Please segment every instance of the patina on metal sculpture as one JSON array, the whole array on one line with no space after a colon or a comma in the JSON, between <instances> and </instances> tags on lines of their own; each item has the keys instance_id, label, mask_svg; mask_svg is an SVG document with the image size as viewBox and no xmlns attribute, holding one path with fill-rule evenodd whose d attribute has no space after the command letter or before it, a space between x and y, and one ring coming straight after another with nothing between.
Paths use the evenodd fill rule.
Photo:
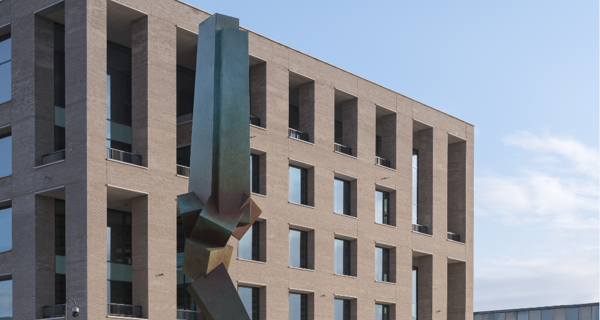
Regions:
<instances>
[{"instance_id":1,"label":"patina on metal sculpture","mask_svg":"<svg viewBox=\"0 0 600 320\"><path fill-rule=\"evenodd\" d=\"M187 289L207 319L215 320L250 319L227 271L233 248L227 244L232 236L240 240L261 213L261 211L251 198L250 186L249 103L248 33L239 29L239 19L216 14L199 24L196 81L191 146L189 193L178 196L178 209L181 216L186 239L182 270L184 274L195 280Z\"/></svg>"}]
</instances>

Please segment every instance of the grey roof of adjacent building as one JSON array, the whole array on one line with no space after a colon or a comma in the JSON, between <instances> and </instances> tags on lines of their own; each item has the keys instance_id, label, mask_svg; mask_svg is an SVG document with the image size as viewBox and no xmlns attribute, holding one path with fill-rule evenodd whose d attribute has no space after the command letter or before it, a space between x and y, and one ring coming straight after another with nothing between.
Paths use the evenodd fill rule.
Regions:
<instances>
[{"instance_id":1,"label":"grey roof of adjacent building","mask_svg":"<svg viewBox=\"0 0 600 320\"><path fill-rule=\"evenodd\" d=\"M474 312L474 315L482 314L499 313L517 312L522 311L527 311L544 310L553 309L576 308L582 307L599 306L598 302L594 303L581 304L565 305L551 306L537 307L526 308L514 309L496 310L488 311L482 311Z\"/></svg>"}]
</instances>

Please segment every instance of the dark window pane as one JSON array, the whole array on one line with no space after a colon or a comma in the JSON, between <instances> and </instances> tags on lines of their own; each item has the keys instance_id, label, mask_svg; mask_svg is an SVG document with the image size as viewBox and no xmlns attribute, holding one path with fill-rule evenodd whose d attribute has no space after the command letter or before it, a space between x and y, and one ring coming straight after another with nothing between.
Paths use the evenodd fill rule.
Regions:
<instances>
[{"instance_id":1,"label":"dark window pane","mask_svg":"<svg viewBox=\"0 0 600 320\"><path fill-rule=\"evenodd\" d=\"M64 304L66 301L66 275L62 274L55 274L55 304Z\"/></svg>"},{"instance_id":2,"label":"dark window pane","mask_svg":"<svg viewBox=\"0 0 600 320\"><path fill-rule=\"evenodd\" d=\"M55 204L54 202L55 208L55 255L65 256L65 200L55 199Z\"/></svg>"},{"instance_id":3,"label":"dark window pane","mask_svg":"<svg viewBox=\"0 0 600 320\"><path fill-rule=\"evenodd\" d=\"M65 35L64 26L55 22L54 27L54 106L65 107L65 60L64 45Z\"/></svg>"},{"instance_id":4,"label":"dark window pane","mask_svg":"<svg viewBox=\"0 0 600 320\"><path fill-rule=\"evenodd\" d=\"M289 128L299 130L299 108L295 106L291 105L289 105Z\"/></svg>"},{"instance_id":5,"label":"dark window pane","mask_svg":"<svg viewBox=\"0 0 600 320\"><path fill-rule=\"evenodd\" d=\"M190 167L191 147L192 146L184 146L186 147L181 147L177 148L177 164L183 166Z\"/></svg>"},{"instance_id":6,"label":"dark window pane","mask_svg":"<svg viewBox=\"0 0 600 320\"><path fill-rule=\"evenodd\" d=\"M127 304L132 305L132 282L114 281L108 281L108 303Z\"/></svg>"},{"instance_id":7,"label":"dark window pane","mask_svg":"<svg viewBox=\"0 0 600 320\"><path fill-rule=\"evenodd\" d=\"M334 141L334 142L339 144L343 144L342 131L342 122L336 121L335 122Z\"/></svg>"},{"instance_id":8,"label":"dark window pane","mask_svg":"<svg viewBox=\"0 0 600 320\"><path fill-rule=\"evenodd\" d=\"M257 155L250 154L251 172L251 192L258 193L260 193L259 185L260 181L260 171L259 173L260 157Z\"/></svg>"},{"instance_id":9,"label":"dark window pane","mask_svg":"<svg viewBox=\"0 0 600 320\"><path fill-rule=\"evenodd\" d=\"M177 66L177 116L189 114L193 112L195 81L195 71L179 66Z\"/></svg>"},{"instance_id":10,"label":"dark window pane","mask_svg":"<svg viewBox=\"0 0 600 320\"><path fill-rule=\"evenodd\" d=\"M376 135L376 156L381 157L382 147L382 137L378 135Z\"/></svg>"},{"instance_id":11,"label":"dark window pane","mask_svg":"<svg viewBox=\"0 0 600 320\"><path fill-rule=\"evenodd\" d=\"M0 209L0 252L6 251L12 249L12 207L4 207Z\"/></svg>"}]
</instances>

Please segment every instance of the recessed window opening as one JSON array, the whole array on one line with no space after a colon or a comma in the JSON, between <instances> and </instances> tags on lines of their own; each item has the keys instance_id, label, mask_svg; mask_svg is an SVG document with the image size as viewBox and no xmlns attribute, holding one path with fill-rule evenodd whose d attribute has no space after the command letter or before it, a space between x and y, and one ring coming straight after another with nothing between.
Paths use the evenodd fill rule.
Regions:
<instances>
[{"instance_id":1,"label":"recessed window opening","mask_svg":"<svg viewBox=\"0 0 600 320\"><path fill-rule=\"evenodd\" d=\"M380 304L376 304L375 307L375 319L378 320L390 320L390 306L388 305Z\"/></svg>"},{"instance_id":2,"label":"recessed window opening","mask_svg":"<svg viewBox=\"0 0 600 320\"><path fill-rule=\"evenodd\" d=\"M250 317L250 320L258 320L260 315L260 288L252 287L238 286L238 293L247 312Z\"/></svg>"},{"instance_id":3,"label":"recessed window opening","mask_svg":"<svg viewBox=\"0 0 600 320\"><path fill-rule=\"evenodd\" d=\"M375 276L375 280L380 281L387 282L391 282L390 271L390 248L376 247L375 250L376 269Z\"/></svg>"},{"instance_id":4,"label":"recessed window opening","mask_svg":"<svg viewBox=\"0 0 600 320\"><path fill-rule=\"evenodd\" d=\"M246 233L238 243L238 258L249 260L260 261L260 250L261 246L260 242L261 234L261 225L260 221L255 221L252 226L248 229Z\"/></svg>"},{"instance_id":5,"label":"recessed window opening","mask_svg":"<svg viewBox=\"0 0 600 320\"><path fill-rule=\"evenodd\" d=\"M335 261L334 272L335 274L346 275L352 275L352 252L351 246L352 242L350 240L338 239L336 238L334 241L334 263Z\"/></svg>"},{"instance_id":6,"label":"recessed window opening","mask_svg":"<svg viewBox=\"0 0 600 320\"><path fill-rule=\"evenodd\" d=\"M308 320L308 294L299 293L295 293L289 292L289 315L288 320Z\"/></svg>"},{"instance_id":7,"label":"recessed window opening","mask_svg":"<svg viewBox=\"0 0 600 320\"><path fill-rule=\"evenodd\" d=\"M351 300L343 299L334 299L334 320L350 320L351 318Z\"/></svg>"},{"instance_id":8,"label":"recessed window opening","mask_svg":"<svg viewBox=\"0 0 600 320\"><path fill-rule=\"evenodd\" d=\"M65 149L65 66L65 32L64 25L55 22L54 27L54 151L60 151ZM62 158L64 158L64 154L63 152Z\"/></svg>"},{"instance_id":9,"label":"recessed window opening","mask_svg":"<svg viewBox=\"0 0 600 320\"><path fill-rule=\"evenodd\" d=\"M266 128L266 120L267 114L266 109L267 105L266 101L267 73L267 67L265 61L253 56L249 56L249 83L250 105L250 124L260 127Z\"/></svg>"},{"instance_id":10,"label":"recessed window opening","mask_svg":"<svg viewBox=\"0 0 600 320\"><path fill-rule=\"evenodd\" d=\"M413 120L413 145L412 168L412 221L413 231L426 234L432 234L433 230L433 177L433 128L425 124Z\"/></svg>"},{"instance_id":11,"label":"recessed window opening","mask_svg":"<svg viewBox=\"0 0 600 320\"><path fill-rule=\"evenodd\" d=\"M447 236L449 240L464 242L466 237L466 179L467 175L466 168L466 157L467 145L465 140L452 135L448 135L447 190Z\"/></svg>"},{"instance_id":12,"label":"recessed window opening","mask_svg":"<svg viewBox=\"0 0 600 320\"><path fill-rule=\"evenodd\" d=\"M260 156L255 154L251 154L250 156L251 176L250 182L251 186L251 192L258 193L260 193Z\"/></svg>"},{"instance_id":13,"label":"recessed window opening","mask_svg":"<svg viewBox=\"0 0 600 320\"><path fill-rule=\"evenodd\" d=\"M375 147L376 145L375 156L376 164L391 168L395 168L396 154L396 114L390 110L376 105L376 128Z\"/></svg>"},{"instance_id":14,"label":"recessed window opening","mask_svg":"<svg viewBox=\"0 0 600 320\"><path fill-rule=\"evenodd\" d=\"M0 205L0 252L8 251L12 249L12 207L5 205Z\"/></svg>"},{"instance_id":15,"label":"recessed window opening","mask_svg":"<svg viewBox=\"0 0 600 320\"><path fill-rule=\"evenodd\" d=\"M107 293L108 303L123 304L131 305L133 300L132 295L132 224L131 213L109 209L107 213L108 222L107 223L107 257L108 267L108 291Z\"/></svg>"},{"instance_id":16,"label":"recessed window opening","mask_svg":"<svg viewBox=\"0 0 600 320\"><path fill-rule=\"evenodd\" d=\"M13 302L13 291L12 278L7 280L0 280L0 294L3 298L3 307L0 311L0 319L12 319L13 313L13 308L12 310Z\"/></svg>"},{"instance_id":17,"label":"recessed window opening","mask_svg":"<svg viewBox=\"0 0 600 320\"><path fill-rule=\"evenodd\" d=\"M4 128L0 128L0 178L3 177L8 176L12 174L12 135L11 137L10 127L6 127Z\"/></svg>"},{"instance_id":18,"label":"recessed window opening","mask_svg":"<svg viewBox=\"0 0 600 320\"><path fill-rule=\"evenodd\" d=\"M0 103L2 103L11 100L11 35L9 32L8 34L0 35Z\"/></svg>"},{"instance_id":19,"label":"recessed window opening","mask_svg":"<svg viewBox=\"0 0 600 320\"><path fill-rule=\"evenodd\" d=\"M418 313L417 314L418 308L418 268L413 266L412 271L412 296L411 300L412 302L412 319L415 320L417 319Z\"/></svg>"},{"instance_id":20,"label":"recessed window opening","mask_svg":"<svg viewBox=\"0 0 600 320\"><path fill-rule=\"evenodd\" d=\"M391 225L391 213L390 196L390 192L377 190L375 192L375 222L382 224Z\"/></svg>"},{"instance_id":21,"label":"recessed window opening","mask_svg":"<svg viewBox=\"0 0 600 320\"><path fill-rule=\"evenodd\" d=\"M294 229L289 229L289 264L291 267L304 268L309 268L308 262L308 232Z\"/></svg>"},{"instance_id":22,"label":"recessed window opening","mask_svg":"<svg viewBox=\"0 0 600 320\"><path fill-rule=\"evenodd\" d=\"M351 182L336 178L334 180L334 212L339 214L352 215L351 210Z\"/></svg>"},{"instance_id":23,"label":"recessed window opening","mask_svg":"<svg viewBox=\"0 0 600 320\"><path fill-rule=\"evenodd\" d=\"M54 199L55 225L55 304L64 304L66 301L66 264L65 262L66 250L65 233L66 235L65 222L65 216L66 210L65 201L60 199Z\"/></svg>"},{"instance_id":24,"label":"recessed window opening","mask_svg":"<svg viewBox=\"0 0 600 320\"><path fill-rule=\"evenodd\" d=\"M357 136L357 115L358 103L357 98L344 92L339 90L335 90L334 101L334 108L335 106L334 116L335 120L334 125L334 151L353 156L356 156Z\"/></svg>"},{"instance_id":25,"label":"recessed window opening","mask_svg":"<svg viewBox=\"0 0 600 320\"><path fill-rule=\"evenodd\" d=\"M289 168L289 201L293 203L308 205L308 169L290 165Z\"/></svg>"},{"instance_id":26,"label":"recessed window opening","mask_svg":"<svg viewBox=\"0 0 600 320\"><path fill-rule=\"evenodd\" d=\"M305 141L314 142L314 81L301 75L291 72L290 71L289 76L289 129L288 133L289 137Z\"/></svg>"}]
</instances>

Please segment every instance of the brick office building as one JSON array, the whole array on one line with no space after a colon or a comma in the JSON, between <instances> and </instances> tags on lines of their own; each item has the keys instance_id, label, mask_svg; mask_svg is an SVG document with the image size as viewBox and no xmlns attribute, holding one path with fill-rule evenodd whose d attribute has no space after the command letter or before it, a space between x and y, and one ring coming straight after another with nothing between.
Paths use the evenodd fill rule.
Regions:
<instances>
[{"instance_id":1,"label":"brick office building","mask_svg":"<svg viewBox=\"0 0 600 320\"><path fill-rule=\"evenodd\" d=\"M0 0L0 319L64 318L65 302L76 301L81 310L80 319L132 316L150 319L201 319L185 289L189 281L179 271L184 240L179 227L175 197L187 192L197 39L195 29L210 14L176 0L63 0ZM235 248L229 271L253 319L410 319L471 319L473 314L473 125L250 31L250 126L252 191L264 214L243 240L229 243Z\"/></svg>"}]
</instances>

